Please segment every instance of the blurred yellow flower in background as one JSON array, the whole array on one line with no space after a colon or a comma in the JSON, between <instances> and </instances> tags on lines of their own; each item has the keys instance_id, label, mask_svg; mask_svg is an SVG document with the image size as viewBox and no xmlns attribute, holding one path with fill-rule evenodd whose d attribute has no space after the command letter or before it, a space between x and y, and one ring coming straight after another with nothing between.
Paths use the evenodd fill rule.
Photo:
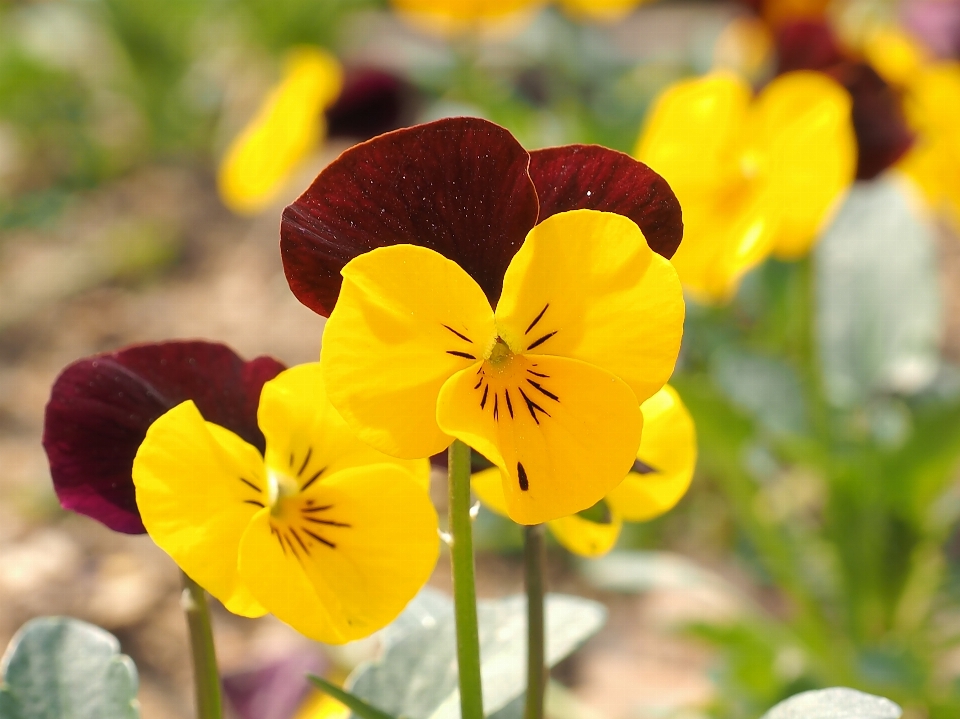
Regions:
<instances>
[{"instance_id":1,"label":"blurred yellow flower in background","mask_svg":"<svg viewBox=\"0 0 960 719\"><path fill-rule=\"evenodd\" d=\"M672 260L686 289L700 302L714 303L728 301L737 289L742 276L772 253L787 260L804 256L834 212L853 179L856 165L856 143L850 118L851 98L833 79L814 71L786 73L772 81L755 99L748 83L732 73L720 72L673 85L656 100L636 147L635 156L667 179L684 208L685 240Z\"/></svg>"},{"instance_id":2,"label":"blurred yellow flower in background","mask_svg":"<svg viewBox=\"0 0 960 719\"><path fill-rule=\"evenodd\" d=\"M285 181L300 162L323 140L326 130L323 112L337 97L342 90L343 74L340 64L331 54L317 47L303 46L291 50L287 55L280 81L268 94L252 120L230 144L219 167L218 186L222 200L232 210L240 214L255 214L269 205L281 191Z\"/></svg>"},{"instance_id":3,"label":"blurred yellow flower in background","mask_svg":"<svg viewBox=\"0 0 960 719\"><path fill-rule=\"evenodd\" d=\"M638 6L649 0L558 0L558 5L571 16L577 19L605 22L612 22L623 18Z\"/></svg>"},{"instance_id":4,"label":"blurred yellow flower in background","mask_svg":"<svg viewBox=\"0 0 960 719\"><path fill-rule=\"evenodd\" d=\"M608 515L598 522L577 514L546 522L547 526L560 544L570 551L582 556L597 556L608 552L617 541L624 521L638 522L653 519L672 509L686 493L693 475L697 454L695 425L686 407L675 390L667 384L657 393L641 404L644 426L634 468L620 484L603 499ZM508 516L499 469L493 467L474 474L471 488L484 505L499 515Z\"/></svg>"},{"instance_id":5,"label":"blurred yellow flower in background","mask_svg":"<svg viewBox=\"0 0 960 719\"><path fill-rule=\"evenodd\" d=\"M418 28L436 34L447 36L473 31L490 30L508 30L521 28L531 16L545 4L545 0L391 0L393 8L406 20Z\"/></svg>"}]
</instances>

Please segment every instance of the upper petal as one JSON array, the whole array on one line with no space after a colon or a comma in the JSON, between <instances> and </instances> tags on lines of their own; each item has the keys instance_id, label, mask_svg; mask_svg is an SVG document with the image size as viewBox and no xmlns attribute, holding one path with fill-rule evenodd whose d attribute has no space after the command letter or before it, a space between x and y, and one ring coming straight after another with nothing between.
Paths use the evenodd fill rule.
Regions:
<instances>
[{"instance_id":1,"label":"upper petal","mask_svg":"<svg viewBox=\"0 0 960 719\"><path fill-rule=\"evenodd\" d=\"M586 210L577 210L553 216L534 228L511 264L504 281L504 293L495 313L499 333L515 351L569 357L600 367L622 379L632 388L639 403L660 389L672 373L679 350L684 318L684 305L680 283L670 262L650 250L636 224L622 215Z\"/></svg>"},{"instance_id":2,"label":"upper petal","mask_svg":"<svg viewBox=\"0 0 960 719\"><path fill-rule=\"evenodd\" d=\"M255 448L224 428L205 422L194 403L188 400L166 413L151 425L134 461L133 472L137 501L145 527L155 543L168 553L183 570L233 612L246 616L259 616L265 613L239 578L238 555L241 538L249 523L258 512L268 513L267 486L261 454Z\"/></svg>"},{"instance_id":3,"label":"upper petal","mask_svg":"<svg viewBox=\"0 0 960 719\"><path fill-rule=\"evenodd\" d=\"M292 290L301 302L322 315L330 315L341 288L340 270L353 258L372 249L397 244L416 244L431 248L460 265L483 290L492 304L499 298L504 271L538 216L537 194L527 171L530 157L507 130L481 119L452 118L389 133L347 150L318 176L309 189L284 212L281 227L281 250L285 271Z\"/></svg>"},{"instance_id":4,"label":"upper petal","mask_svg":"<svg viewBox=\"0 0 960 719\"><path fill-rule=\"evenodd\" d=\"M686 407L674 389L668 385L641 405L644 421L643 433L637 455L641 468L630 473L624 481L609 493L606 499L611 508L626 521L645 521L661 515L676 505L687 491L695 468L697 453L695 425Z\"/></svg>"},{"instance_id":5,"label":"upper petal","mask_svg":"<svg viewBox=\"0 0 960 719\"><path fill-rule=\"evenodd\" d=\"M454 375L443 387L437 405L437 420L445 431L477 449L499 467L508 515L519 524L534 524L569 515L593 506L621 481L632 466L640 439L643 418L634 394L626 384L612 374L584 362L558 357L517 355L500 369L483 363L483 383L477 384L477 373L472 366Z\"/></svg>"},{"instance_id":6,"label":"upper petal","mask_svg":"<svg viewBox=\"0 0 960 719\"><path fill-rule=\"evenodd\" d=\"M669 259L680 244L683 233L681 208L676 196L664 179L650 168L623 153L594 145L569 145L530 152L530 171L540 202L540 222L557 213L577 209L590 209L611 212L627 216L639 226L652 250Z\"/></svg>"},{"instance_id":7,"label":"upper petal","mask_svg":"<svg viewBox=\"0 0 960 719\"><path fill-rule=\"evenodd\" d=\"M330 403L325 388L319 363L309 363L288 369L264 385L257 418L267 440L266 466L298 478L301 488L346 468L380 463L397 464L410 472L425 489L429 486L429 459L403 460L385 455L359 439Z\"/></svg>"},{"instance_id":8,"label":"upper petal","mask_svg":"<svg viewBox=\"0 0 960 719\"><path fill-rule=\"evenodd\" d=\"M171 342L130 347L116 352L83 359L68 366L54 382L45 415L43 444L49 460L54 486L62 506L97 519L116 531L141 534L144 530L137 510L131 476L132 461L151 424L168 410L191 398L207 420L229 429L262 451L265 442L255 419L262 385L283 369L283 365L268 356L246 362L224 345L205 342Z\"/></svg>"},{"instance_id":9,"label":"upper petal","mask_svg":"<svg viewBox=\"0 0 960 719\"><path fill-rule=\"evenodd\" d=\"M437 515L425 490L399 466L383 464L350 468L334 474L302 495L303 505L289 517L257 516L244 536L240 553L240 571L244 580L267 609L305 635L318 641L340 644L369 635L392 621L429 578L438 556Z\"/></svg>"},{"instance_id":10,"label":"upper petal","mask_svg":"<svg viewBox=\"0 0 960 719\"><path fill-rule=\"evenodd\" d=\"M430 249L409 245L396 245L375 250L352 260L343 270L344 281L338 305L325 326L321 366L330 402L363 441L390 455L407 458L423 458L442 451L452 439L436 425L436 401L443 383L457 371L478 362L493 339L493 312L480 287L456 264Z\"/></svg>"}]
</instances>

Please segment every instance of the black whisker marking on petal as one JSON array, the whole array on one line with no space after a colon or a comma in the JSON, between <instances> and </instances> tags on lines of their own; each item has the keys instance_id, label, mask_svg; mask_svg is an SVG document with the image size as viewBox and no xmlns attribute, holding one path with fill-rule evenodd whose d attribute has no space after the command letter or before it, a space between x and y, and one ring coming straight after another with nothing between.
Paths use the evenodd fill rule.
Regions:
<instances>
[{"instance_id":1,"label":"black whisker marking on petal","mask_svg":"<svg viewBox=\"0 0 960 719\"><path fill-rule=\"evenodd\" d=\"M529 485L527 474L521 462L517 462L517 469L519 482L519 486L522 492L528 491Z\"/></svg>"},{"instance_id":2,"label":"black whisker marking on petal","mask_svg":"<svg viewBox=\"0 0 960 719\"><path fill-rule=\"evenodd\" d=\"M528 346L527 349L528 351L535 348L539 346L548 340L558 332L558 330L549 333L541 337Z\"/></svg>"},{"instance_id":3,"label":"black whisker marking on petal","mask_svg":"<svg viewBox=\"0 0 960 719\"><path fill-rule=\"evenodd\" d=\"M310 556L310 552L306 545L293 527L289 527L291 532L298 542L303 549L307 556Z\"/></svg>"},{"instance_id":4,"label":"black whisker marking on petal","mask_svg":"<svg viewBox=\"0 0 960 719\"><path fill-rule=\"evenodd\" d=\"M296 475L301 478L307 466L312 455L312 445L308 449L308 450L301 466Z\"/></svg>"},{"instance_id":5,"label":"black whisker marking on petal","mask_svg":"<svg viewBox=\"0 0 960 719\"><path fill-rule=\"evenodd\" d=\"M264 504L258 501L254 500L244 500L244 504L245 503L260 507L260 508L264 508L265 506Z\"/></svg>"},{"instance_id":6,"label":"black whisker marking on petal","mask_svg":"<svg viewBox=\"0 0 960 719\"><path fill-rule=\"evenodd\" d=\"M486 385L481 399L480 406L481 410L483 410L488 397L489 385Z\"/></svg>"},{"instance_id":7,"label":"black whisker marking on petal","mask_svg":"<svg viewBox=\"0 0 960 719\"><path fill-rule=\"evenodd\" d=\"M499 412L498 411L498 395L496 392L495 395L493 413L493 418L498 421Z\"/></svg>"},{"instance_id":8,"label":"black whisker marking on petal","mask_svg":"<svg viewBox=\"0 0 960 719\"><path fill-rule=\"evenodd\" d=\"M273 533L277 538L280 546L283 551L284 555L286 555L286 550L281 533L277 530L275 526L271 524L270 526L272 535Z\"/></svg>"},{"instance_id":9,"label":"black whisker marking on petal","mask_svg":"<svg viewBox=\"0 0 960 719\"><path fill-rule=\"evenodd\" d=\"M306 528L302 527L301 529L308 535L317 541L333 549L336 549L336 544L328 540L327 540Z\"/></svg>"},{"instance_id":10,"label":"black whisker marking on petal","mask_svg":"<svg viewBox=\"0 0 960 719\"><path fill-rule=\"evenodd\" d=\"M283 536L286 540L289 547L298 561L302 563L302 559L293 544L293 543L288 536L284 534Z\"/></svg>"},{"instance_id":11,"label":"black whisker marking on petal","mask_svg":"<svg viewBox=\"0 0 960 719\"><path fill-rule=\"evenodd\" d=\"M537 389L542 393L548 397L558 402L559 402L558 396L551 392L547 390L538 383L527 378L527 382Z\"/></svg>"},{"instance_id":12,"label":"black whisker marking on petal","mask_svg":"<svg viewBox=\"0 0 960 719\"><path fill-rule=\"evenodd\" d=\"M477 389L483 384L484 378L481 376L478 381L474 388L475 389Z\"/></svg>"},{"instance_id":13,"label":"black whisker marking on petal","mask_svg":"<svg viewBox=\"0 0 960 719\"><path fill-rule=\"evenodd\" d=\"M536 372L530 369L527 369L527 372L537 377L544 378L549 378L549 375L542 373Z\"/></svg>"},{"instance_id":14,"label":"black whisker marking on petal","mask_svg":"<svg viewBox=\"0 0 960 719\"><path fill-rule=\"evenodd\" d=\"M483 366L482 363L475 374L482 374L483 372Z\"/></svg>"},{"instance_id":15,"label":"black whisker marking on petal","mask_svg":"<svg viewBox=\"0 0 960 719\"><path fill-rule=\"evenodd\" d=\"M325 505L303 509L301 510L304 514L317 512L321 511L325 511L331 509L334 505Z\"/></svg>"},{"instance_id":16,"label":"black whisker marking on petal","mask_svg":"<svg viewBox=\"0 0 960 719\"><path fill-rule=\"evenodd\" d=\"M511 419L514 415L511 399L510 401L509 391L505 388L505 397L507 404L508 409Z\"/></svg>"},{"instance_id":17,"label":"black whisker marking on petal","mask_svg":"<svg viewBox=\"0 0 960 719\"><path fill-rule=\"evenodd\" d=\"M259 493L262 491L257 485L250 481L242 477L239 477L240 481L247 485Z\"/></svg>"},{"instance_id":18,"label":"black whisker marking on petal","mask_svg":"<svg viewBox=\"0 0 960 719\"><path fill-rule=\"evenodd\" d=\"M351 528L351 524L336 521L332 520L324 520L311 517L305 516L303 520L318 524L336 527L347 528Z\"/></svg>"},{"instance_id":19,"label":"black whisker marking on petal","mask_svg":"<svg viewBox=\"0 0 960 719\"><path fill-rule=\"evenodd\" d=\"M544 408L529 398L521 388L518 388L519 391L526 403L528 410L535 421L539 426L540 423L535 411L538 410L548 417L551 416Z\"/></svg>"},{"instance_id":20,"label":"black whisker marking on petal","mask_svg":"<svg viewBox=\"0 0 960 719\"><path fill-rule=\"evenodd\" d=\"M294 463L294 456L293 452L290 453L289 462L289 466L292 470Z\"/></svg>"},{"instance_id":21,"label":"black whisker marking on petal","mask_svg":"<svg viewBox=\"0 0 960 719\"><path fill-rule=\"evenodd\" d=\"M311 477L307 481L300 489L301 492L305 491L325 472L326 468L325 466L318 471ZM328 507L324 507L322 508L318 508L314 510L304 510L307 511L317 511L317 509L324 509Z\"/></svg>"},{"instance_id":22,"label":"black whisker marking on petal","mask_svg":"<svg viewBox=\"0 0 960 719\"><path fill-rule=\"evenodd\" d=\"M642 461L637 459L631 468L631 471L642 475L654 473L659 471Z\"/></svg>"},{"instance_id":23,"label":"black whisker marking on petal","mask_svg":"<svg viewBox=\"0 0 960 719\"><path fill-rule=\"evenodd\" d=\"M442 326L444 327L461 339L472 344L472 340L470 338L447 325L443 324Z\"/></svg>"},{"instance_id":24,"label":"black whisker marking on petal","mask_svg":"<svg viewBox=\"0 0 960 719\"><path fill-rule=\"evenodd\" d=\"M537 324L542 318L549 307L549 302L545 306L532 322L530 324L525 331L525 335L529 333Z\"/></svg>"},{"instance_id":25,"label":"black whisker marking on petal","mask_svg":"<svg viewBox=\"0 0 960 719\"><path fill-rule=\"evenodd\" d=\"M468 353L459 351L454 351L448 350L447 354L472 360L476 360L476 357Z\"/></svg>"}]
</instances>

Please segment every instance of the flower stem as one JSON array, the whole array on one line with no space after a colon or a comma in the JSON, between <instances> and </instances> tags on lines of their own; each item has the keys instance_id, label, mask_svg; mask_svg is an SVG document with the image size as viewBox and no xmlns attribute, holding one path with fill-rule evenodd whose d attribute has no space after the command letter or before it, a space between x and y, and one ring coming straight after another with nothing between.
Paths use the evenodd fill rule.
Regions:
<instances>
[{"instance_id":1,"label":"flower stem","mask_svg":"<svg viewBox=\"0 0 960 719\"><path fill-rule=\"evenodd\" d=\"M197 719L221 719L222 714L220 680L218 671L214 644L205 590L184 573L182 573L184 590L181 599L181 604L187 619L193 662Z\"/></svg>"},{"instance_id":2,"label":"flower stem","mask_svg":"<svg viewBox=\"0 0 960 719\"><path fill-rule=\"evenodd\" d=\"M483 719L483 707L481 683L479 643L470 503L471 449L456 439L448 450L449 490L449 530L452 536L451 555L456 624L461 710L461 719Z\"/></svg>"},{"instance_id":3,"label":"flower stem","mask_svg":"<svg viewBox=\"0 0 960 719\"><path fill-rule=\"evenodd\" d=\"M546 678L545 656L544 563L545 546L544 537L544 525L524 526L524 555L525 581L527 597L527 689L524 715L524 719L542 719Z\"/></svg>"}]
</instances>

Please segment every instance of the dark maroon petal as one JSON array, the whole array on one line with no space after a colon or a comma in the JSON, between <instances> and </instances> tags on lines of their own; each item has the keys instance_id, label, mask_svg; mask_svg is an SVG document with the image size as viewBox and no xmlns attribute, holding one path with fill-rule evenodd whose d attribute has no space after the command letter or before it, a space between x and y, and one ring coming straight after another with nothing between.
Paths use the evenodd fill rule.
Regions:
<instances>
[{"instance_id":1,"label":"dark maroon petal","mask_svg":"<svg viewBox=\"0 0 960 719\"><path fill-rule=\"evenodd\" d=\"M62 507L95 518L116 531L141 534L144 530L137 510L131 474L134 457L150 425L166 411L191 398L208 421L224 426L263 451L264 437L258 427L256 415L262 385L285 368L271 357L261 357L246 363L225 345L196 341L184 341L130 347L116 352L83 359L68 366L55 381L46 409L43 442L49 460L54 486Z\"/></svg>"},{"instance_id":2,"label":"dark maroon petal","mask_svg":"<svg viewBox=\"0 0 960 719\"><path fill-rule=\"evenodd\" d=\"M341 283L340 269L351 259L377 247L405 243L429 247L456 262L475 279L493 304L500 296L504 271L538 217L538 204L535 188L527 172L530 157L506 129L476 118L452 118L389 133L347 150L318 176L311 187L282 214L281 252L289 285L302 304L327 317L335 305Z\"/></svg>"},{"instance_id":3,"label":"dark maroon petal","mask_svg":"<svg viewBox=\"0 0 960 719\"><path fill-rule=\"evenodd\" d=\"M364 140L407 125L415 113L417 101L416 91L412 86L394 74L381 70L369 68L352 68L347 71L343 90L334 105L326 111L328 135Z\"/></svg>"},{"instance_id":4,"label":"dark maroon petal","mask_svg":"<svg viewBox=\"0 0 960 719\"><path fill-rule=\"evenodd\" d=\"M682 239L683 227L680 203L666 181L650 168L625 154L599 146L587 145L569 145L530 152L530 171L540 202L540 222L557 213L577 209L590 209L611 212L627 216L640 227L651 249L669 259L676 251Z\"/></svg>"},{"instance_id":5,"label":"dark maroon petal","mask_svg":"<svg viewBox=\"0 0 960 719\"><path fill-rule=\"evenodd\" d=\"M876 72L872 67L862 62L846 62L832 68L828 73L845 86L853 98L852 121L858 144L858 163L856 177L862 181L874 178L901 158L911 146L914 138L907 125L898 95Z\"/></svg>"},{"instance_id":6,"label":"dark maroon petal","mask_svg":"<svg viewBox=\"0 0 960 719\"><path fill-rule=\"evenodd\" d=\"M834 32L824 20L809 19L790 22L777 29L776 42L778 57L777 75L795 70L824 70L842 61L844 58Z\"/></svg>"}]
</instances>

